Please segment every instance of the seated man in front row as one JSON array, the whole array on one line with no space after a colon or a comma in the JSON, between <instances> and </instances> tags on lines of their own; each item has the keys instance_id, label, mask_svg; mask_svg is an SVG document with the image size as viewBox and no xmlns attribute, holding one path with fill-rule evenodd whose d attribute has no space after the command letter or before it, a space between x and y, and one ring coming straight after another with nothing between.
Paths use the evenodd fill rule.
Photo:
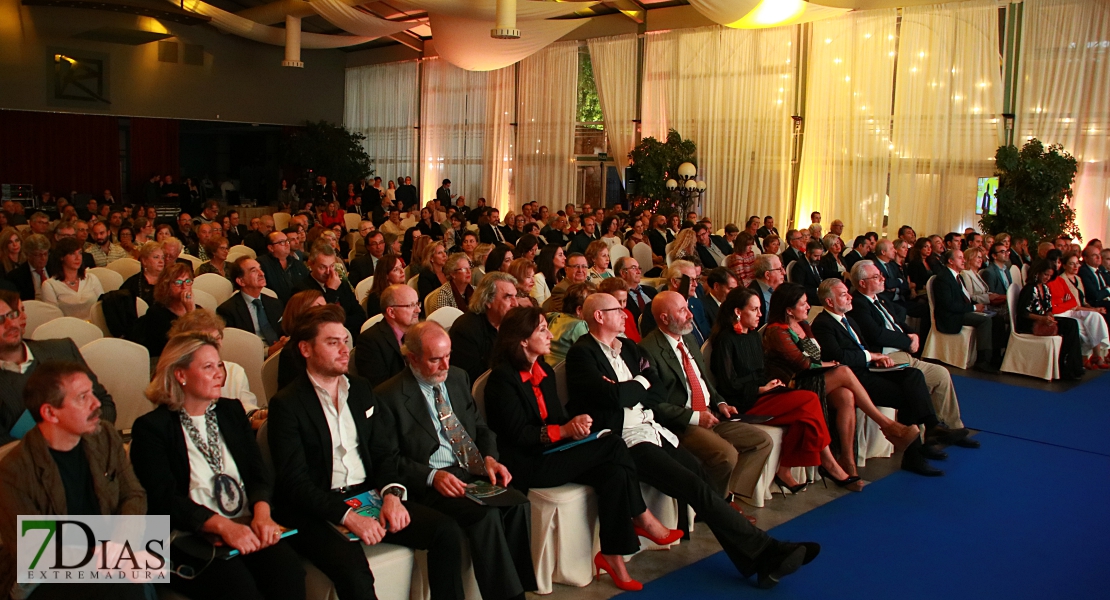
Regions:
<instances>
[{"instance_id":1,"label":"seated man in front row","mask_svg":"<svg viewBox=\"0 0 1110 600\"><path fill-rule=\"evenodd\" d=\"M382 422L384 410L365 379L346 376L349 358L344 312L336 304L310 308L298 321L286 350L298 351L305 358L307 369L275 396L270 405L268 442L276 473L274 516L299 531L289 542L333 581L338 596L344 600L375 600L374 578L361 545L339 534L334 527L342 525L368 546L383 542L428 550L428 578L432 600L464 600L461 578L462 533L453 520L420 504L404 502L408 490L397 482L395 442ZM356 513L344 501L372 489L382 495L381 520Z\"/></svg>"},{"instance_id":2,"label":"seated man in front row","mask_svg":"<svg viewBox=\"0 0 1110 600\"><path fill-rule=\"evenodd\" d=\"M133 471L120 438L110 423L101 420L101 405L93 391L93 382L83 365L72 362L51 362L38 367L28 380L22 395L26 408L33 416L35 425L0 464L0 534L6 542L0 546L0 596L7 598L10 591L14 596L38 600L83 598L143 600L145 586L128 583L16 584L17 518L21 515L146 515L146 494Z\"/></svg>"},{"instance_id":3,"label":"seated man in front row","mask_svg":"<svg viewBox=\"0 0 1110 600\"><path fill-rule=\"evenodd\" d=\"M375 389L382 402L381 418L401 451L397 466L399 481L407 487L415 502L450 516L461 526L468 540L477 584L484 600L523 599L525 592L537 589L531 557L530 532L530 504L520 492L510 489L498 496L498 506L481 505L465 497L467 484L484 479L507 488L511 474L497 459L496 437L479 414L471 392L471 383L465 371L451 365L452 343L447 333L438 323L427 321L414 326L406 333L402 349L409 367Z\"/></svg>"}]
</instances>

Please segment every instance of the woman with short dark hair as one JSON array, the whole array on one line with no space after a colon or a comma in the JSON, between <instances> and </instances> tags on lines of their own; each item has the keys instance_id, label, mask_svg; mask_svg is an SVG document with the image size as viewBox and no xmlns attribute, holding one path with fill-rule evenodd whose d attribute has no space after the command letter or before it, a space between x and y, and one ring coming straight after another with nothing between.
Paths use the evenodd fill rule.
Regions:
<instances>
[{"instance_id":1,"label":"woman with short dark hair","mask_svg":"<svg viewBox=\"0 0 1110 600\"><path fill-rule=\"evenodd\" d=\"M93 306L105 291L96 275L86 272L81 241L71 237L59 240L55 247L56 265L52 270L51 277L42 282L42 301L58 306L66 316L87 319Z\"/></svg>"}]
</instances>

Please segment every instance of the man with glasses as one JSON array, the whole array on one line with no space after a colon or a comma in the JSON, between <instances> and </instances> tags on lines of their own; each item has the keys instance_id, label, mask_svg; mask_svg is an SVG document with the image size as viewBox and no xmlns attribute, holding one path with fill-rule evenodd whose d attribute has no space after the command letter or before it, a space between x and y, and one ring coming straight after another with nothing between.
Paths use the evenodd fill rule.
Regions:
<instances>
[{"instance_id":1,"label":"man with glasses","mask_svg":"<svg viewBox=\"0 0 1110 600\"><path fill-rule=\"evenodd\" d=\"M366 318L366 314L349 284L343 280L336 266L338 260L334 248L328 244L316 243L311 250L306 263L309 273L294 284L293 293L308 290L318 290L322 292L326 303L340 305L345 312L347 326L352 336L358 335Z\"/></svg>"},{"instance_id":2,"label":"man with glasses","mask_svg":"<svg viewBox=\"0 0 1110 600\"><path fill-rule=\"evenodd\" d=\"M814 240L807 245L805 254L802 260L794 263L792 267L791 281L801 285L805 288L808 303L812 306L821 306L818 298L817 289L823 279L820 270L820 263L825 251L822 241Z\"/></svg>"},{"instance_id":3,"label":"man with glasses","mask_svg":"<svg viewBox=\"0 0 1110 600\"><path fill-rule=\"evenodd\" d=\"M34 419L24 408L23 393L27 380L38 367L49 362L70 362L79 364L87 370L93 385L93 393L101 403L101 415L104 420L115 422L116 409L113 399L88 368L75 343L69 338L53 340L25 340L26 317L21 300L14 292L0 289L0 445L19 439L34 426Z\"/></svg>"},{"instance_id":4,"label":"man with glasses","mask_svg":"<svg viewBox=\"0 0 1110 600\"><path fill-rule=\"evenodd\" d=\"M489 369L493 348L502 319L513 308L518 306L516 279L507 273L499 272L490 272L480 281L469 301L468 310L453 323L450 332L451 345L462 350L454 356L452 363L467 372L471 382L476 381L479 376Z\"/></svg>"},{"instance_id":5,"label":"man with glasses","mask_svg":"<svg viewBox=\"0 0 1110 600\"><path fill-rule=\"evenodd\" d=\"M785 278L785 270L779 257L772 254L761 254L756 260L754 267L754 279L748 286L757 296L760 300L760 326L765 325L769 308L770 299L774 290L782 284Z\"/></svg>"},{"instance_id":6,"label":"man with glasses","mask_svg":"<svg viewBox=\"0 0 1110 600\"><path fill-rule=\"evenodd\" d=\"M566 259L565 271L566 277L553 288L550 297L543 303L542 307L545 313L561 312L564 298L567 290L572 284L585 282L588 276L588 262L585 256L579 253L571 253Z\"/></svg>"},{"instance_id":7,"label":"man with glasses","mask_svg":"<svg viewBox=\"0 0 1110 600\"><path fill-rule=\"evenodd\" d=\"M404 284L396 284L386 288L380 295L383 319L360 334L357 339L356 366L358 376L368 379L375 388L406 368L401 348L405 334L419 322L420 306L416 291Z\"/></svg>"},{"instance_id":8,"label":"man with glasses","mask_svg":"<svg viewBox=\"0 0 1110 600\"><path fill-rule=\"evenodd\" d=\"M637 260L632 257L623 257L618 259L614 266L614 271L616 275L624 280L628 287L627 307L632 314L634 320L639 321L640 316L649 305L657 294L658 290L650 286L641 285L642 269Z\"/></svg>"},{"instance_id":9,"label":"man with glasses","mask_svg":"<svg viewBox=\"0 0 1110 600\"><path fill-rule=\"evenodd\" d=\"M19 291L19 295L22 300L41 300L42 283L49 277L47 268L50 261L50 242L44 235L34 234L27 237L23 243L23 249L28 260L7 274L7 278Z\"/></svg>"},{"instance_id":10,"label":"man with glasses","mask_svg":"<svg viewBox=\"0 0 1110 600\"><path fill-rule=\"evenodd\" d=\"M258 261L246 255L237 259L229 268L229 275L238 291L215 310L224 319L226 326L254 333L260 337L268 349L268 356L282 349L288 338L284 336L281 324L283 305L279 300L261 292L267 283L266 277Z\"/></svg>"},{"instance_id":11,"label":"man with glasses","mask_svg":"<svg viewBox=\"0 0 1110 600\"><path fill-rule=\"evenodd\" d=\"M1013 282L1009 269L1009 251L1002 243L994 243L990 249L990 262L981 269L980 273L990 292L995 294L1006 295L1010 286ZM1084 278L1084 286L1087 290L1091 289Z\"/></svg>"},{"instance_id":12,"label":"man with glasses","mask_svg":"<svg viewBox=\"0 0 1110 600\"><path fill-rule=\"evenodd\" d=\"M781 255L782 263L785 267L789 267L793 262L804 260L805 245L800 231L795 229L791 229L787 231L786 240L788 247Z\"/></svg>"},{"instance_id":13,"label":"man with glasses","mask_svg":"<svg viewBox=\"0 0 1110 600\"><path fill-rule=\"evenodd\" d=\"M292 294L295 283L299 281L309 274L308 270L300 260L290 255L290 247L287 235L281 232L273 232L269 234L265 253L260 253L257 260L263 271L268 287L276 293L283 306L287 303Z\"/></svg>"}]
</instances>

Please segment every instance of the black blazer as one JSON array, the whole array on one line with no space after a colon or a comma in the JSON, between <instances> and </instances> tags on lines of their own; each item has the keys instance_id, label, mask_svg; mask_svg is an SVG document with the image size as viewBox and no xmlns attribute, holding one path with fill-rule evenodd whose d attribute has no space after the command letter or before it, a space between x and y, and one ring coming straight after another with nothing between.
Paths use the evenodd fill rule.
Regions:
<instances>
[{"instance_id":1,"label":"black blazer","mask_svg":"<svg viewBox=\"0 0 1110 600\"><path fill-rule=\"evenodd\" d=\"M140 298L147 302L148 307L154 304L153 294L154 286L148 282L142 271L133 275L123 282L120 289L130 292L133 297Z\"/></svg>"},{"instance_id":2,"label":"black blazer","mask_svg":"<svg viewBox=\"0 0 1110 600\"><path fill-rule=\"evenodd\" d=\"M892 302L888 302L879 295L877 299L891 315L898 326L903 329L901 333L887 328L885 319L881 312L872 301L857 291L852 291L853 309L847 314L857 326L856 333L870 352L881 353L883 348L895 348L908 352L913 342L905 332L909 330L905 322L906 310Z\"/></svg>"},{"instance_id":3,"label":"black blazer","mask_svg":"<svg viewBox=\"0 0 1110 600\"><path fill-rule=\"evenodd\" d=\"M365 312L359 303L350 285L342 281L336 290L332 290L320 285L310 274L301 278L294 287L294 293L307 290L318 290L322 292L326 303L340 305L345 312L346 316L345 324L352 336L356 336L360 331L362 325L366 319Z\"/></svg>"},{"instance_id":4,"label":"black blazer","mask_svg":"<svg viewBox=\"0 0 1110 600\"><path fill-rule=\"evenodd\" d=\"M823 311L815 318L811 327L814 336L822 350L822 360L839 362L853 368L866 369L868 365L865 353L852 338L844 327L828 313ZM858 337L863 341L860 326L850 317L845 317Z\"/></svg>"},{"instance_id":5,"label":"black blazer","mask_svg":"<svg viewBox=\"0 0 1110 600\"><path fill-rule=\"evenodd\" d=\"M805 254L792 247L788 247L781 255L781 262L784 267L788 267L792 262L801 261L805 261Z\"/></svg>"},{"instance_id":6,"label":"black blazer","mask_svg":"<svg viewBox=\"0 0 1110 600\"><path fill-rule=\"evenodd\" d=\"M18 288L21 300L35 300L35 290L33 274L29 263L25 262L16 267L6 275L7 279Z\"/></svg>"},{"instance_id":7,"label":"black blazer","mask_svg":"<svg viewBox=\"0 0 1110 600\"><path fill-rule=\"evenodd\" d=\"M594 237L587 234L584 230L581 230L576 233L572 239L567 250L567 254L575 252L585 254L586 250L591 243L599 239L599 237Z\"/></svg>"},{"instance_id":8,"label":"black blazer","mask_svg":"<svg viewBox=\"0 0 1110 600\"><path fill-rule=\"evenodd\" d=\"M488 223L486 224L479 225L479 239L480 243L494 244L499 243L496 237L493 229L495 226ZM505 230L499 226L497 226L501 233L503 239L505 236Z\"/></svg>"},{"instance_id":9,"label":"black blazer","mask_svg":"<svg viewBox=\"0 0 1110 600\"><path fill-rule=\"evenodd\" d=\"M322 406L307 373L302 372L294 381L280 391L270 402L267 425L269 445L275 467L274 508L277 519L292 526L312 520L324 520L339 525L349 508L343 494L331 491L332 459L332 440ZM363 462L369 485L378 490L398 480L396 469L396 443L382 421L383 408L367 381L358 377L348 377L350 386L347 404L354 419L358 435L358 454Z\"/></svg>"},{"instance_id":10,"label":"black blazer","mask_svg":"<svg viewBox=\"0 0 1110 600\"><path fill-rule=\"evenodd\" d=\"M962 285L947 267L943 267L933 278L934 312L937 330L943 333L952 334L958 334L963 326L963 315L974 311L974 304L965 296Z\"/></svg>"},{"instance_id":11,"label":"black blazer","mask_svg":"<svg viewBox=\"0 0 1110 600\"><path fill-rule=\"evenodd\" d=\"M399 453L396 465L399 481L407 487L411 498L418 500L428 493L427 479L432 470L429 463L432 454L438 449L440 441L428 409L428 404L411 369L407 368L375 389L386 410L382 411L382 420ZM496 436L481 417L470 391L471 381L464 371L452 366L444 385L454 414L472 439L483 457L498 457Z\"/></svg>"},{"instance_id":12,"label":"black blazer","mask_svg":"<svg viewBox=\"0 0 1110 600\"><path fill-rule=\"evenodd\" d=\"M651 286L647 286L640 284L639 288L647 298L645 305L645 309L649 310L650 303L658 293L657 289ZM641 311L637 302L634 297L630 293L627 304L627 307L632 314L634 320L639 321Z\"/></svg>"},{"instance_id":13,"label":"black blazer","mask_svg":"<svg viewBox=\"0 0 1110 600\"><path fill-rule=\"evenodd\" d=\"M898 301L905 302L910 299L910 294L909 281L902 269L897 263L893 261L884 264L882 261L876 260L875 263L880 272L885 277L884 291L879 293L879 296L890 303L895 302L896 296Z\"/></svg>"},{"instance_id":14,"label":"black blazer","mask_svg":"<svg viewBox=\"0 0 1110 600\"><path fill-rule=\"evenodd\" d=\"M690 423L693 411L685 407L691 395L687 392L687 379L682 365L673 351L661 330L657 329L645 336L639 345L641 350L646 354L659 379L664 402L653 408L657 422L676 432L684 432ZM705 400L710 410L716 409L716 405L725 401L708 379L709 370L702 356L699 346L692 334L683 337L683 341L700 373L708 391L708 396Z\"/></svg>"},{"instance_id":15,"label":"black blazer","mask_svg":"<svg viewBox=\"0 0 1110 600\"><path fill-rule=\"evenodd\" d=\"M373 276L378 259L376 259L367 252L351 261L348 270L348 280L352 286L356 286L363 280Z\"/></svg>"},{"instance_id":16,"label":"black blazer","mask_svg":"<svg viewBox=\"0 0 1110 600\"><path fill-rule=\"evenodd\" d=\"M178 413L162 405L134 421L132 432L131 458L136 475L147 492L149 514L170 514L172 528L192 532L199 532L207 520L216 513L190 499L190 467L185 436ZM221 398L216 404L215 411L220 432L239 472L249 508L258 502L270 502L272 494L271 477L264 465L251 425L240 402L235 399Z\"/></svg>"},{"instance_id":17,"label":"black blazer","mask_svg":"<svg viewBox=\"0 0 1110 600\"><path fill-rule=\"evenodd\" d=\"M1087 296L1088 302L1092 304L1105 301L1110 300L1110 287L1100 285L1098 276L1086 265L1084 264L1079 267L1079 276Z\"/></svg>"},{"instance_id":18,"label":"black blazer","mask_svg":"<svg viewBox=\"0 0 1110 600\"><path fill-rule=\"evenodd\" d=\"M763 360L762 335L758 332L750 332L746 334L738 334L731 327L721 330L712 341L712 351L710 359L710 367L716 376L717 388L724 399L742 413L748 413L757 402L760 394L758 389L770 380L766 373Z\"/></svg>"},{"instance_id":19,"label":"black blazer","mask_svg":"<svg viewBox=\"0 0 1110 600\"><path fill-rule=\"evenodd\" d=\"M847 272L851 271L853 265L857 262L864 259L864 258L857 249L853 249L844 254L841 262L845 267Z\"/></svg>"},{"instance_id":20,"label":"black blazer","mask_svg":"<svg viewBox=\"0 0 1110 600\"><path fill-rule=\"evenodd\" d=\"M817 294L817 289L822 281L819 272L814 274L814 270L808 260L803 257L802 261L797 261L793 264L791 276L792 282L804 286L808 303L812 306L822 306Z\"/></svg>"},{"instance_id":21,"label":"black blazer","mask_svg":"<svg viewBox=\"0 0 1110 600\"><path fill-rule=\"evenodd\" d=\"M390 324L383 320L361 333L357 338L356 353L356 366L358 375L368 380L372 386L380 385L404 369L405 363L397 338Z\"/></svg>"},{"instance_id":22,"label":"black blazer","mask_svg":"<svg viewBox=\"0 0 1110 600\"><path fill-rule=\"evenodd\" d=\"M669 241L666 234L656 229L651 229L647 234L648 241L654 255L659 256L665 256L666 252L666 246ZM650 269L652 267L645 265L640 266L646 270Z\"/></svg>"},{"instance_id":23,"label":"black blazer","mask_svg":"<svg viewBox=\"0 0 1110 600\"><path fill-rule=\"evenodd\" d=\"M241 245L246 237L249 231L246 225L240 224L229 229L226 233L230 245Z\"/></svg>"},{"instance_id":24,"label":"black blazer","mask_svg":"<svg viewBox=\"0 0 1110 600\"><path fill-rule=\"evenodd\" d=\"M562 425L570 421L559 399L554 370L542 360L538 361L546 376L539 385L544 397L547 419L541 418L536 399L531 384L522 381L519 371L507 364L502 364L492 370L485 389L485 410L490 429L496 433L503 463L513 472L520 471L535 472L542 460L542 452L551 445L545 430L548 425Z\"/></svg>"},{"instance_id":25,"label":"black blazer","mask_svg":"<svg viewBox=\"0 0 1110 600\"><path fill-rule=\"evenodd\" d=\"M457 319L452 326L449 333L454 351L452 355L452 364L465 371L472 381L476 380L482 373L489 369L493 348L497 335L497 329L492 326L486 316L473 313L466 312Z\"/></svg>"},{"instance_id":26,"label":"black blazer","mask_svg":"<svg viewBox=\"0 0 1110 600\"><path fill-rule=\"evenodd\" d=\"M642 375L652 386L646 390L639 382L631 380L619 383L610 383L602 378L617 382L617 375L596 340L590 335L585 335L578 339L568 352L566 361L568 394L567 412L572 415L589 414L594 420L593 430L609 429L618 434L622 432L624 419L623 409L641 403L644 407L654 409L664 401L664 392L659 378L647 357L636 345L623 339L620 354L633 376Z\"/></svg>"},{"instance_id":27,"label":"black blazer","mask_svg":"<svg viewBox=\"0 0 1110 600\"><path fill-rule=\"evenodd\" d=\"M237 291L226 301L217 307L216 311L225 321L227 326L257 334L250 312L245 299L241 292ZM284 335L281 325L283 306L278 299L263 294L260 296L267 319L276 332L280 336Z\"/></svg>"}]
</instances>

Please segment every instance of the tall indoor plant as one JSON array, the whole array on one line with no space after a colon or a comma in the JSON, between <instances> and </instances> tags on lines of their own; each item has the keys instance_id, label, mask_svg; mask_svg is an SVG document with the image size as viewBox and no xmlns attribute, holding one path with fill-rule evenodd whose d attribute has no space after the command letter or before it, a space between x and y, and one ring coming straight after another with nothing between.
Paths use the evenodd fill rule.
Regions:
<instances>
[{"instance_id":1,"label":"tall indoor plant","mask_svg":"<svg viewBox=\"0 0 1110 600\"><path fill-rule=\"evenodd\" d=\"M677 178L678 166L685 162L696 164L696 145L692 140L684 140L676 130L670 128L664 143L653 137L644 138L630 153L638 187L636 195L642 204L646 199L648 205L667 213L675 208L675 200L665 186L668 178Z\"/></svg>"},{"instance_id":2,"label":"tall indoor plant","mask_svg":"<svg viewBox=\"0 0 1110 600\"><path fill-rule=\"evenodd\" d=\"M1072 187L1077 171L1077 160L1059 145L1044 146L1037 138L1031 138L1020 150L1012 145L999 147L996 153L995 164L999 182L997 193L997 215L984 214L980 221L983 230L992 234L1007 232L1014 236L1024 237L1033 243L1053 239L1062 234L1080 239L1080 231L1075 222L1075 211L1070 205L1073 195Z\"/></svg>"}]
</instances>

